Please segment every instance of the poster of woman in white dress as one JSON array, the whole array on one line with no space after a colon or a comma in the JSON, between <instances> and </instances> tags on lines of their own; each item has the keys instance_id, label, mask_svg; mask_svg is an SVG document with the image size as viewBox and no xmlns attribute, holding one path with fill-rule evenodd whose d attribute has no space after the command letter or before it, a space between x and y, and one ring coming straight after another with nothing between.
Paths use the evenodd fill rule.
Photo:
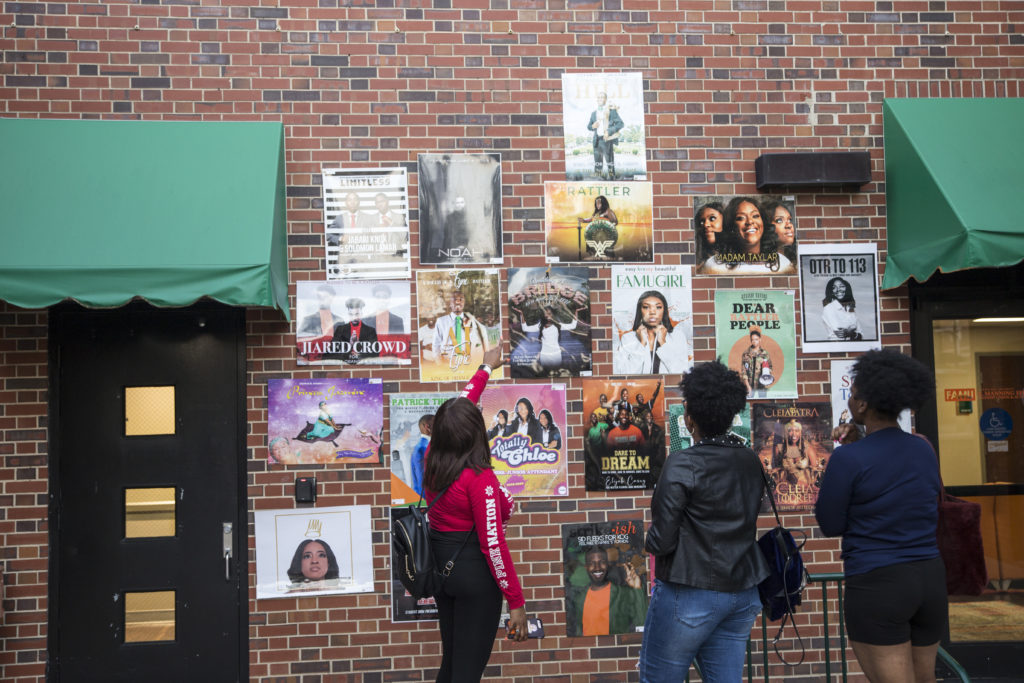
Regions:
<instances>
[{"instance_id":1,"label":"poster of woman in white dress","mask_svg":"<svg viewBox=\"0 0 1024 683\"><path fill-rule=\"evenodd\" d=\"M693 348L691 267L685 266L636 266L612 265L612 313L614 329L612 334L613 374L671 374L683 373L692 366Z\"/></svg>"},{"instance_id":2,"label":"poster of woman in white dress","mask_svg":"<svg viewBox=\"0 0 1024 683\"><path fill-rule=\"evenodd\" d=\"M818 244L804 245L799 255L801 304L803 313L802 338L802 350L806 353L818 353L864 351L880 347L879 295L878 291L877 246L873 243L861 244Z\"/></svg>"},{"instance_id":3,"label":"poster of woman in white dress","mask_svg":"<svg viewBox=\"0 0 1024 683\"><path fill-rule=\"evenodd\" d=\"M509 270L509 321L511 348L509 363L511 376L517 378L564 377L586 375L591 372L591 348L589 268L552 267L548 268L513 268Z\"/></svg>"}]
</instances>

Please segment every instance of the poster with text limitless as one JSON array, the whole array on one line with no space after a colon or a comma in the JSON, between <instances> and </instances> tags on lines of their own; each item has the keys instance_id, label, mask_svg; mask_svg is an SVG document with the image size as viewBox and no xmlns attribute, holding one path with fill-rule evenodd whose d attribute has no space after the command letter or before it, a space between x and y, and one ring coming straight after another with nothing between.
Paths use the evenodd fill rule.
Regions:
<instances>
[{"instance_id":1,"label":"poster with text limitless","mask_svg":"<svg viewBox=\"0 0 1024 683\"><path fill-rule=\"evenodd\" d=\"M512 378L570 377L591 374L591 345L589 269L585 267L551 267L547 268L509 268L509 323L511 351L508 364Z\"/></svg>"},{"instance_id":2,"label":"poster with text limitless","mask_svg":"<svg viewBox=\"0 0 1024 683\"><path fill-rule=\"evenodd\" d=\"M653 239L653 203L652 184L648 182L545 182L545 206L546 254L548 262L652 262L654 254Z\"/></svg>"},{"instance_id":3,"label":"poster with text limitless","mask_svg":"<svg viewBox=\"0 0 1024 683\"><path fill-rule=\"evenodd\" d=\"M793 291L760 290L717 290L715 294L716 355L731 368L738 372L748 389L748 398L755 399L797 398L795 319Z\"/></svg>"},{"instance_id":4,"label":"poster with text limitless","mask_svg":"<svg viewBox=\"0 0 1024 683\"><path fill-rule=\"evenodd\" d=\"M335 379L268 379L268 461L272 464L312 464L334 462L357 464L380 464L383 423L383 384L380 378L339 378Z\"/></svg>"},{"instance_id":5,"label":"poster with text limitless","mask_svg":"<svg viewBox=\"0 0 1024 683\"><path fill-rule=\"evenodd\" d=\"M806 353L820 353L862 351L880 347L879 299L876 244L816 244L803 246L799 255L802 314L802 350Z\"/></svg>"},{"instance_id":6,"label":"poster with text limitless","mask_svg":"<svg viewBox=\"0 0 1024 683\"><path fill-rule=\"evenodd\" d=\"M348 170L326 168L322 170L327 272L328 279L410 278L410 240L408 214L407 172L403 167Z\"/></svg>"},{"instance_id":7,"label":"poster with text limitless","mask_svg":"<svg viewBox=\"0 0 1024 683\"><path fill-rule=\"evenodd\" d=\"M420 357L420 381L455 382L469 380L482 362L484 352L501 341L500 292L499 274L497 269L481 270L417 270L417 299ZM503 379L505 370L503 366L494 370L492 379Z\"/></svg>"},{"instance_id":8,"label":"poster with text limitless","mask_svg":"<svg viewBox=\"0 0 1024 683\"><path fill-rule=\"evenodd\" d=\"M298 365L339 365L378 366L411 365L410 344L410 283L401 281L360 280L344 282L297 282L296 287L296 340Z\"/></svg>"},{"instance_id":9,"label":"poster with text limitless","mask_svg":"<svg viewBox=\"0 0 1024 683\"><path fill-rule=\"evenodd\" d=\"M564 384L491 384L483 393L480 403L487 428L494 472L502 486L516 497L568 496L568 469L566 441L568 434L566 419L566 393Z\"/></svg>"},{"instance_id":10,"label":"poster with text limitless","mask_svg":"<svg viewBox=\"0 0 1024 683\"><path fill-rule=\"evenodd\" d=\"M586 489L590 491L652 488L658 477L666 457L665 412L661 378L617 380L589 378L583 380L583 415L587 421L584 435L585 479Z\"/></svg>"},{"instance_id":11,"label":"poster with text limitless","mask_svg":"<svg viewBox=\"0 0 1024 683\"><path fill-rule=\"evenodd\" d=\"M502 263L501 215L501 159L498 153L483 154L418 154L418 178L419 256L421 264L485 264Z\"/></svg>"},{"instance_id":12,"label":"poster with text limitless","mask_svg":"<svg viewBox=\"0 0 1024 683\"><path fill-rule=\"evenodd\" d=\"M644 120L643 78L640 72L610 72L606 73L566 73L562 75L564 149L566 162L566 180L581 181L602 179L638 180L646 178L646 136Z\"/></svg>"},{"instance_id":13,"label":"poster with text limitless","mask_svg":"<svg viewBox=\"0 0 1024 683\"><path fill-rule=\"evenodd\" d=\"M649 571L650 564L644 552L644 522L642 515L632 519L616 521L562 524L562 537L566 635L572 637L643 632L648 603L649 586L652 581Z\"/></svg>"},{"instance_id":14,"label":"poster with text limitless","mask_svg":"<svg viewBox=\"0 0 1024 683\"><path fill-rule=\"evenodd\" d=\"M693 347L691 267L687 266L667 265L647 265L643 266L614 264L611 268L613 374L680 374L692 367Z\"/></svg>"},{"instance_id":15,"label":"poster with text limitless","mask_svg":"<svg viewBox=\"0 0 1024 683\"><path fill-rule=\"evenodd\" d=\"M796 275L797 249L797 236L794 198L790 196L764 195L740 196L694 196L693 201L694 213L693 220L697 273L701 275Z\"/></svg>"}]
</instances>

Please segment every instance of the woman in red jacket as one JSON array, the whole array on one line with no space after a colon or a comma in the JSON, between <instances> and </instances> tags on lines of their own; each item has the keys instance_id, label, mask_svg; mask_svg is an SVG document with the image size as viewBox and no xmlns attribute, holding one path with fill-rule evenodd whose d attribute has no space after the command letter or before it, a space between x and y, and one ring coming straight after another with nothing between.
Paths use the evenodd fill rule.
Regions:
<instances>
[{"instance_id":1,"label":"woman in red jacket","mask_svg":"<svg viewBox=\"0 0 1024 683\"><path fill-rule=\"evenodd\" d=\"M443 650L442 662L436 681L440 683L469 683L479 681L487 664L497 631L503 597L507 599L510 612L510 633L513 640L522 641L527 637L525 605L521 587L505 541L504 527L513 509L512 497L499 483L493 471L485 424L476 404L493 368L503 364L499 346L485 353L485 360L460 397L448 401L439 408L435 416L424 476L427 502L431 503L443 492L442 496L430 511L431 538L436 560L442 565L457 552L454 566L440 593L436 595ZM469 542L474 534L479 543Z\"/></svg>"}]
</instances>

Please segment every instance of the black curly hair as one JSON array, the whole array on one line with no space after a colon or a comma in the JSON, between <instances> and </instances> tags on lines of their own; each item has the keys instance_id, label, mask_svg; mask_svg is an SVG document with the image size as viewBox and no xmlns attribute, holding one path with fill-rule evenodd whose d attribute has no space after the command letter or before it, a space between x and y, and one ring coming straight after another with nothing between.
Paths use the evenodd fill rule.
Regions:
<instances>
[{"instance_id":1,"label":"black curly hair","mask_svg":"<svg viewBox=\"0 0 1024 683\"><path fill-rule=\"evenodd\" d=\"M883 349L865 352L853 365L852 392L855 398L866 402L869 408L886 417L895 418L905 408L917 410L934 395L934 376L931 370L920 361L892 349Z\"/></svg>"},{"instance_id":2,"label":"black curly hair","mask_svg":"<svg viewBox=\"0 0 1024 683\"><path fill-rule=\"evenodd\" d=\"M717 360L696 364L690 371L683 375L680 386L686 405L686 411L701 430L703 437L714 437L724 435L731 426L735 415L741 411L746 403L747 390L739 374Z\"/></svg>"}]
</instances>

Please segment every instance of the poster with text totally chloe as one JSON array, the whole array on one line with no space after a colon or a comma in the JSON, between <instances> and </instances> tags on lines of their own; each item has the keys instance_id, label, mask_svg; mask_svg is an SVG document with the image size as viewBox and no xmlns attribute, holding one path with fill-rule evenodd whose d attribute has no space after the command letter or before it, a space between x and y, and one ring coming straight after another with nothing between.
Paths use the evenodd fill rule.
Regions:
<instances>
[{"instance_id":1,"label":"poster with text totally chloe","mask_svg":"<svg viewBox=\"0 0 1024 683\"><path fill-rule=\"evenodd\" d=\"M500 292L499 274L497 269L482 270L417 270L417 309L419 315L420 381L466 381L472 376L483 361L484 352L501 341ZM493 370L492 379L504 378L504 367Z\"/></svg>"},{"instance_id":2,"label":"poster with text totally chloe","mask_svg":"<svg viewBox=\"0 0 1024 683\"><path fill-rule=\"evenodd\" d=\"M397 168L345 170L326 168L322 171L327 270L328 279L408 278L410 274L410 244L408 214L407 174L405 168Z\"/></svg>"},{"instance_id":3,"label":"poster with text totally chloe","mask_svg":"<svg viewBox=\"0 0 1024 683\"><path fill-rule=\"evenodd\" d=\"M692 366L693 348L691 268L687 266L639 266L614 264L611 269L613 334L612 338L613 374L656 374L683 373Z\"/></svg>"},{"instance_id":4,"label":"poster with text totally chloe","mask_svg":"<svg viewBox=\"0 0 1024 683\"><path fill-rule=\"evenodd\" d=\"M371 366L410 365L410 284L403 281L362 280L344 282L297 282L296 287L296 340L298 365L348 365Z\"/></svg>"},{"instance_id":5,"label":"poster with text totally chloe","mask_svg":"<svg viewBox=\"0 0 1024 683\"><path fill-rule=\"evenodd\" d=\"M880 347L879 295L877 281L877 246L872 244L814 244L803 247L799 256L802 312L802 351L809 353L864 351Z\"/></svg>"},{"instance_id":6,"label":"poster with text totally chloe","mask_svg":"<svg viewBox=\"0 0 1024 683\"><path fill-rule=\"evenodd\" d=\"M500 483L514 496L568 496L568 484L566 394L564 384L535 384L505 385L490 385L483 394L480 403L488 433L494 471Z\"/></svg>"},{"instance_id":7,"label":"poster with text totally chloe","mask_svg":"<svg viewBox=\"0 0 1024 683\"><path fill-rule=\"evenodd\" d=\"M591 374L591 342L589 276L589 268L550 267L546 268L509 268L509 323L511 352L509 358L510 375L514 378L568 377Z\"/></svg>"},{"instance_id":8,"label":"poster with text totally chloe","mask_svg":"<svg viewBox=\"0 0 1024 683\"><path fill-rule=\"evenodd\" d=\"M795 319L793 291L755 290L720 290L715 292L716 355L731 368L738 371L748 391L748 399L797 398Z\"/></svg>"},{"instance_id":9,"label":"poster with text totally chloe","mask_svg":"<svg viewBox=\"0 0 1024 683\"><path fill-rule=\"evenodd\" d=\"M791 275L796 273L797 241L795 210L793 196L753 195L749 196L694 196L693 201L694 213L693 224L698 275Z\"/></svg>"},{"instance_id":10,"label":"poster with text totally chloe","mask_svg":"<svg viewBox=\"0 0 1024 683\"><path fill-rule=\"evenodd\" d=\"M616 380L589 378L583 380L583 414L587 420L584 437L585 479L586 489L592 491L653 488L666 458L666 443L664 401L661 378Z\"/></svg>"},{"instance_id":11,"label":"poster with text totally chloe","mask_svg":"<svg viewBox=\"0 0 1024 683\"><path fill-rule=\"evenodd\" d=\"M653 203L652 184L648 182L545 182L545 222L548 262L652 262L654 254L653 237Z\"/></svg>"},{"instance_id":12,"label":"poster with text totally chloe","mask_svg":"<svg viewBox=\"0 0 1024 683\"><path fill-rule=\"evenodd\" d=\"M751 408L754 434L753 449L760 459L772 485L776 504L781 509L803 509L812 507L817 499L820 483L833 448L831 436L832 424L831 404L827 402L766 402L753 404Z\"/></svg>"},{"instance_id":13,"label":"poster with text totally chloe","mask_svg":"<svg viewBox=\"0 0 1024 683\"><path fill-rule=\"evenodd\" d=\"M641 72L567 73L562 75L564 145L566 164L566 179L573 181L604 179L638 180L646 178L646 136L644 122L643 80Z\"/></svg>"},{"instance_id":14,"label":"poster with text totally chloe","mask_svg":"<svg viewBox=\"0 0 1024 683\"><path fill-rule=\"evenodd\" d=\"M499 153L484 154L419 154L418 159L418 200L420 264L500 263L502 259L501 218L501 161Z\"/></svg>"},{"instance_id":15,"label":"poster with text totally chloe","mask_svg":"<svg viewBox=\"0 0 1024 683\"><path fill-rule=\"evenodd\" d=\"M268 459L273 464L308 464L334 462L380 464L383 421L383 386L380 378L341 378L337 379L268 379Z\"/></svg>"}]
</instances>

